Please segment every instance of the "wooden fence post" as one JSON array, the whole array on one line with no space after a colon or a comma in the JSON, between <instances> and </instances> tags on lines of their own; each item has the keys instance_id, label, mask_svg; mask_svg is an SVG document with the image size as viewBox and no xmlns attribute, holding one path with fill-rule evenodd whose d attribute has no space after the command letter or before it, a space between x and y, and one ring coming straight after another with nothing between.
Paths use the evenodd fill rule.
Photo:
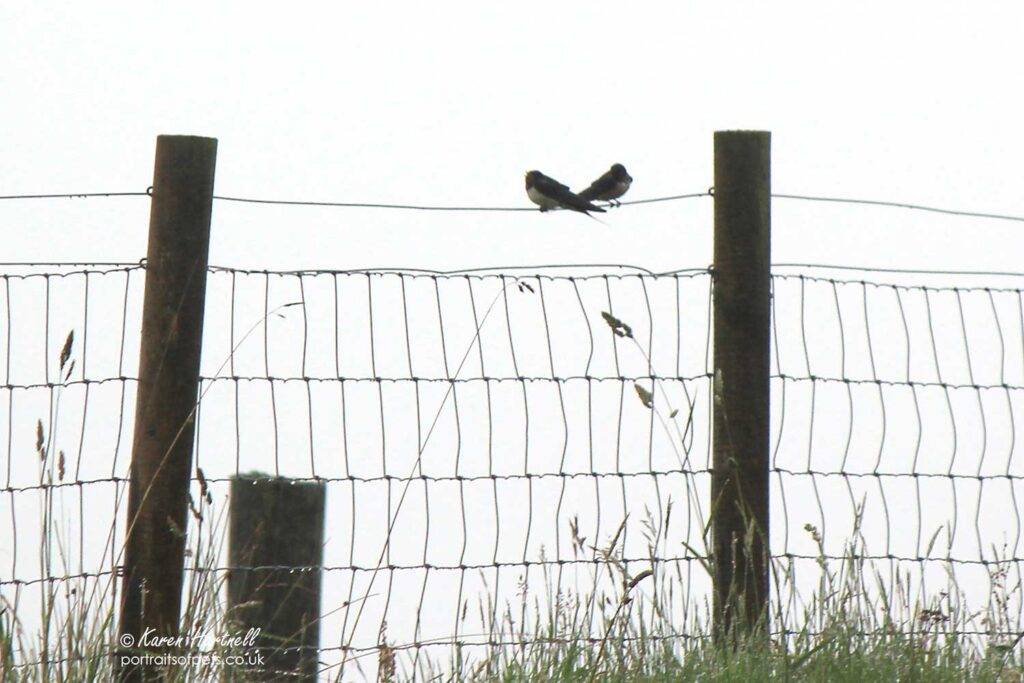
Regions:
<instances>
[{"instance_id":1,"label":"wooden fence post","mask_svg":"<svg viewBox=\"0 0 1024 683\"><path fill-rule=\"evenodd\" d=\"M770 271L770 133L758 131L727 131L714 134L714 338L712 519L714 582L714 624L716 637L732 637L766 625L768 615L770 556L769 537Z\"/></svg>"},{"instance_id":2,"label":"wooden fence post","mask_svg":"<svg viewBox=\"0 0 1024 683\"><path fill-rule=\"evenodd\" d=\"M248 666L263 672L247 671L239 680L288 680L313 681L317 679L325 504L325 486L323 482L300 482L251 472L232 479L229 528L228 616L240 636L253 635L253 645L239 654L250 659ZM252 660L257 653L263 658L261 668Z\"/></svg>"},{"instance_id":3,"label":"wooden fence post","mask_svg":"<svg viewBox=\"0 0 1024 683\"><path fill-rule=\"evenodd\" d=\"M140 636L148 629L160 636L177 636L183 576L187 501L192 465L195 407L197 402L217 140L210 138L183 136L158 136L156 149L145 281L139 373L129 495L119 638L120 655L139 652ZM150 667L127 665L119 655L115 664L122 680L141 680L155 676Z\"/></svg>"}]
</instances>

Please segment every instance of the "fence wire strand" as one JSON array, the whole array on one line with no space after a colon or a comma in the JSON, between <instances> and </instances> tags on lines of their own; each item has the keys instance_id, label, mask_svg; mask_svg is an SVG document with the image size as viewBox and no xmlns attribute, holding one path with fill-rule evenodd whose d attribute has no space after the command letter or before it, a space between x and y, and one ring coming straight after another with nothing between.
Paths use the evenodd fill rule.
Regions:
<instances>
[{"instance_id":1,"label":"fence wire strand","mask_svg":"<svg viewBox=\"0 0 1024 683\"><path fill-rule=\"evenodd\" d=\"M213 195L214 200L233 203L265 205L406 210L434 212L510 212L539 211L536 207L521 206L451 205L450 206L398 203L351 202L327 200L293 200L223 195ZM771 193L772 198L779 199L892 208L926 212L954 216L1018 222L1024 222L1024 216L1012 214L954 209L901 201L782 193ZM143 191L26 194L0 195L1 200L107 198L151 196L154 188L150 187ZM704 191L686 193L610 203L598 203L606 208L677 201L714 196L714 186Z\"/></svg>"}]
</instances>

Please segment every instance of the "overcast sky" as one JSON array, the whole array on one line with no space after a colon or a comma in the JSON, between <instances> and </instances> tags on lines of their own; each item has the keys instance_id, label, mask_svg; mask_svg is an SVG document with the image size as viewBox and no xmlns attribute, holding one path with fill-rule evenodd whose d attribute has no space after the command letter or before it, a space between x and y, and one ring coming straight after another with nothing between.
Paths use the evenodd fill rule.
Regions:
<instances>
[{"instance_id":1,"label":"overcast sky","mask_svg":"<svg viewBox=\"0 0 1024 683\"><path fill-rule=\"evenodd\" d=\"M535 167L577 188L618 160L636 178L628 199L705 190L711 183L712 131L751 127L773 131L773 188L780 192L856 196L1023 214L1019 76L1024 8L1015 3L752 3L452 3L411 4L331 3L273 6L214 3L10 3L1 7L3 194L144 189L150 183L156 134L203 134L220 140L216 186L219 194L292 199L530 206L523 192L523 173ZM631 262L659 269L707 264L711 259L708 199L611 212L604 226L576 215L454 214L253 207L216 204L211 262L275 268L398 265L444 268L500 263ZM779 202L774 215L774 260L1019 270L1020 225L851 207ZM140 199L5 204L2 211L9 260L136 260L144 254L148 201Z\"/></svg>"}]
</instances>

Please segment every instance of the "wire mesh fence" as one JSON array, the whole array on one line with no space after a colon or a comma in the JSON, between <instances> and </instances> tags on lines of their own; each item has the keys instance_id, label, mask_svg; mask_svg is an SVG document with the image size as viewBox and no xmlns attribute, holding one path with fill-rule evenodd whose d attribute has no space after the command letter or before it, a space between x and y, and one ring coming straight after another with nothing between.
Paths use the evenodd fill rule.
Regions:
<instances>
[{"instance_id":1,"label":"wire mesh fence","mask_svg":"<svg viewBox=\"0 0 1024 683\"><path fill-rule=\"evenodd\" d=\"M714 397L710 342L712 272L703 268L656 275L624 268L562 267L478 272L342 271L265 272L211 267L208 284L201 390L197 421L188 589L231 570L222 551L229 482L237 474L321 481L328 487L323 566L295 569L323 571L320 662L324 668L396 666L408 671L443 665L465 671L499 650L556 642L602 643L629 593L628 623L615 626L617 641L643 637L677 642L707 636L710 592L705 534L711 510L711 410ZM1024 416L1024 301L1021 276L859 272L805 266L776 268L772 304L772 632L819 632L829 625L818 604L823 580L856 581L867 615L859 627L866 633L941 627L966 637L1013 642L1020 628L1021 444L1016 432ZM4 355L4 405L0 418L7 442L0 524L9 540L0 547L0 593L13 614L37 614L55 596L77 591L110 643L116 626L102 619L116 606L126 499L144 264L4 268L0 337ZM905 607L903 623L884 619L893 605Z\"/></svg>"}]
</instances>

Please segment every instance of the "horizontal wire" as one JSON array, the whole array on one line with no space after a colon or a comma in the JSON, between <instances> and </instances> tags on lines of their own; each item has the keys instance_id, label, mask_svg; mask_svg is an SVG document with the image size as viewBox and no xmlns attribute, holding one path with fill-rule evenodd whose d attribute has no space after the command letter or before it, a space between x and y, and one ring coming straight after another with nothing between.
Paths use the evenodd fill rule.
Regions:
<instances>
[{"instance_id":1,"label":"horizontal wire","mask_svg":"<svg viewBox=\"0 0 1024 683\"><path fill-rule=\"evenodd\" d=\"M604 273L577 275L560 275L526 272L513 276L519 278L534 278L571 281L603 278L616 279L631 277L659 277L658 273L641 266L626 264L577 263L573 264L551 264L494 266L447 270L439 270L410 267L377 267L371 268L273 270L240 268L210 265L209 271L248 275L305 276L338 275L403 276L413 278L435 278L439 279L458 278L490 279L504 277L514 277L508 274L515 271L528 271L578 269L620 269L638 271L629 274ZM707 274L711 271L707 267L681 269L672 273L682 277L690 274L699 275Z\"/></svg>"},{"instance_id":2,"label":"horizontal wire","mask_svg":"<svg viewBox=\"0 0 1024 683\"><path fill-rule=\"evenodd\" d=\"M462 212L540 212L539 207L429 205L392 203L324 201L312 200L288 200L220 195L213 195L213 199L227 202L270 205L324 207L388 209L403 210ZM6 195L0 196L0 200L59 199L140 196L151 196L151 188L141 192L98 192ZM697 192L618 202L614 204L602 203L601 205L608 208L616 208L620 206L648 204L711 196L709 191Z\"/></svg>"},{"instance_id":3,"label":"horizontal wire","mask_svg":"<svg viewBox=\"0 0 1024 683\"><path fill-rule=\"evenodd\" d=\"M280 565L228 566L210 568L198 567L189 567L185 570L195 573L216 573L254 571L276 571L294 573L306 573L318 570L334 571L370 572L379 570L400 571L430 570L435 571L461 571L511 567L593 565L639 564L643 563L658 564L675 564L685 562L702 562L713 558L709 555L692 555L668 557L646 556L627 558L606 559L602 557L561 559L521 560L506 562L495 562L476 564L395 564L367 565L306 565L302 566ZM994 566L1024 563L1024 557L1014 557L991 559L960 558L949 556L903 556L892 554L851 553L847 554L817 554L779 553L770 555L773 561L794 560L870 561L921 562L939 562L965 565Z\"/></svg>"},{"instance_id":4,"label":"horizontal wire","mask_svg":"<svg viewBox=\"0 0 1024 683\"><path fill-rule=\"evenodd\" d=\"M539 208L535 207L430 205L331 201L265 199L218 195L214 195L213 199L230 202L270 205L326 207L361 208L408 210L450 212L540 212ZM619 206L647 204L710 196L708 192L682 194L619 202ZM606 207L614 206L609 204L601 204Z\"/></svg>"},{"instance_id":5,"label":"horizontal wire","mask_svg":"<svg viewBox=\"0 0 1024 683\"><path fill-rule=\"evenodd\" d=\"M866 199L790 194L772 193L772 198L810 201L865 205L923 211L956 216L972 217L1019 222L1024 222L1024 216L974 211L950 209L932 206L893 201Z\"/></svg>"},{"instance_id":6,"label":"horizontal wire","mask_svg":"<svg viewBox=\"0 0 1024 683\"><path fill-rule=\"evenodd\" d=\"M201 376L200 381L210 383L216 382L325 383L372 383L376 384L425 383L450 384L491 383L550 383L563 384L571 382L614 382L631 383L651 381L676 382L686 383L707 380L713 377L712 372L686 376L650 375L615 376L593 376L583 375L549 376L405 377L336 376ZM818 376L798 376L783 374L771 374L768 378L788 382L835 383L855 385L983 391L996 390L1017 392L1024 391L1024 385L1004 383L960 383L918 380L892 380L869 378ZM61 382L46 382L22 384L0 383L0 391L20 391L80 386L118 382L138 382L138 377L121 376L96 379L80 379Z\"/></svg>"},{"instance_id":7,"label":"horizontal wire","mask_svg":"<svg viewBox=\"0 0 1024 683\"><path fill-rule=\"evenodd\" d=\"M577 478L598 479L626 479L700 475L711 474L711 469L675 469L671 470L649 470L626 472L548 472L517 474L459 475L435 475L423 474L411 476L380 475L372 476L347 475L330 477L326 476L287 477L283 479L292 486L307 483L333 484L337 483L360 484L423 482L463 482L467 483L501 481L528 481L550 479L572 480ZM40 483L18 487L12 486L0 488L0 493L12 493L86 486L100 484L113 484L130 483L130 477L115 477L75 480L53 483ZM279 482L281 478L268 475L260 476L218 477L206 476L201 480L196 476L190 480L194 483L228 483L239 481L248 484Z\"/></svg>"},{"instance_id":8,"label":"horizontal wire","mask_svg":"<svg viewBox=\"0 0 1024 683\"><path fill-rule=\"evenodd\" d=\"M427 563L413 564L349 565L238 565L215 567L189 567L185 570L197 574L211 573L273 571L293 573L307 573L319 570L327 572L345 571L358 572L373 572L381 570L396 571L473 571L513 567L525 568L584 565L609 566L646 563L655 564L669 564L685 562L706 561L710 557L693 555L669 557L654 557L642 555L630 558L620 558L608 559L598 556L587 558L547 559L505 561L496 561L481 563L449 564L433 564Z\"/></svg>"},{"instance_id":9,"label":"horizontal wire","mask_svg":"<svg viewBox=\"0 0 1024 683\"><path fill-rule=\"evenodd\" d=\"M947 270L930 269L895 268L849 265L799 263L772 263L772 268L806 268L898 274L927 275L985 276L1000 277L1024 277L1024 272L1002 271ZM797 277L792 275L781 274L778 276ZM810 276L805 276L809 279L814 279Z\"/></svg>"},{"instance_id":10,"label":"horizontal wire","mask_svg":"<svg viewBox=\"0 0 1024 683\"><path fill-rule=\"evenodd\" d=\"M40 199L71 199L88 198L111 197L146 196L150 196L149 191L128 191L126 192L97 192L75 193L39 194L5 195L0 195L0 200L17 200Z\"/></svg>"},{"instance_id":11,"label":"horizontal wire","mask_svg":"<svg viewBox=\"0 0 1024 683\"><path fill-rule=\"evenodd\" d=\"M563 376L502 376L444 377L298 376L201 376L200 381L210 383L216 382L325 383L372 383L376 384L425 383L450 384L491 383L550 383L563 384L571 382L614 382L631 383L651 381L676 382L686 383L707 380L713 377L712 372L686 376L653 375L609 376L571 375ZM869 378L818 376L800 376L784 374L771 374L768 378L788 382L837 383L854 385L984 391L995 390L1019 392L1024 390L1024 385L1004 383L962 383L916 380L892 380ZM0 391L21 391L80 386L118 382L138 382L138 377L121 376L93 379L86 378L61 382L48 382L17 384L8 383L0 384Z\"/></svg>"},{"instance_id":12,"label":"horizontal wire","mask_svg":"<svg viewBox=\"0 0 1024 683\"><path fill-rule=\"evenodd\" d=\"M369 476L350 475L342 476L303 476L283 478L291 486L314 483L333 484L375 484L384 483L401 484L414 482L445 483L451 482L474 483L500 481L529 481L551 479L562 480L589 479L593 480L616 479L666 478L678 476L705 476L713 474L714 469L710 467L701 469L683 469L603 472L585 471L460 475L438 475L422 474L410 476L383 475ZM891 472L883 471L857 472L846 470L796 470L772 466L768 472L794 477L818 477L858 479L895 479L900 480L933 479L956 481L1024 481L1024 474L964 474L949 472ZM15 486L0 487L0 493L14 493L108 484L118 485L130 482L130 477L113 477L83 479ZM205 475L201 481L197 476L190 479L192 483L222 484L237 481L247 484L280 482L282 478L271 476L214 477Z\"/></svg>"},{"instance_id":13,"label":"horizontal wire","mask_svg":"<svg viewBox=\"0 0 1024 683\"><path fill-rule=\"evenodd\" d=\"M314 571L331 572L424 571L477 571L489 569L588 565L597 566L609 566L645 564L663 565L683 563L702 562L712 559L710 555L692 555L665 557L639 556L632 558L611 558L596 557L586 558L522 560L504 562L498 561L483 563L445 564L317 565L246 565L210 567L186 566L184 572L199 574L215 574L233 572L286 572L290 574L310 573ZM862 561L910 563L939 563L974 566L1000 566L1024 563L1024 557L1013 557L990 559L961 558L950 556L904 556L893 554L852 553L846 554L779 553L770 555L773 561ZM0 579L0 586L26 586L45 583L53 584L122 574L122 567L116 569L24 579Z\"/></svg>"},{"instance_id":14,"label":"horizontal wire","mask_svg":"<svg viewBox=\"0 0 1024 683\"><path fill-rule=\"evenodd\" d=\"M63 262L27 261L16 261L0 262L0 266L33 267L49 267L53 266L60 267L90 266L115 267L144 267L143 261L131 262L125 262L121 261L111 262L104 262L100 261L86 262L81 261Z\"/></svg>"},{"instance_id":15,"label":"horizontal wire","mask_svg":"<svg viewBox=\"0 0 1024 683\"><path fill-rule=\"evenodd\" d=\"M795 376L783 374L772 374L770 378L789 382L834 383L839 383L855 385L871 385L895 387L939 388L943 389L984 391L985 390L999 390L1020 391L1024 390L1024 385L1017 385L1004 383L992 384L966 383L955 383L935 381L897 380L889 380L869 378L832 377L822 376Z\"/></svg>"},{"instance_id":16,"label":"horizontal wire","mask_svg":"<svg viewBox=\"0 0 1024 683\"><path fill-rule=\"evenodd\" d=\"M802 274L777 273L773 272L771 278L781 280L798 280L843 285L864 285L882 289L888 289L904 291L959 292L967 293L972 292L1015 293L1024 292L1024 287L959 286L955 285L938 286L934 285L913 285L878 282L861 279L843 279ZM1007 273L985 273L985 275L1018 276L1024 277L1024 273L1019 274ZM968 275L969 273L943 273L947 275ZM970 273L975 275L981 273Z\"/></svg>"},{"instance_id":17,"label":"horizontal wire","mask_svg":"<svg viewBox=\"0 0 1024 683\"><path fill-rule=\"evenodd\" d=\"M539 211L539 208L516 206L473 206L331 201L305 200L289 200L220 195L213 195L213 199L228 202L268 205L384 209L430 211L465 212L512 212ZM948 215L1020 222L1024 222L1024 216L990 212L954 209L897 201L782 193L772 193L771 198L793 200L863 205L923 211ZM151 196L151 188L141 192L104 192L2 195L0 200L39 199L64 199L137 196ZM704 191L617 202L613 205L605 203L603 207L611 207L657 203L713 196L714 187Z\"/></svg>"},{"instance_id":18,"label":"horizontal wire","mask_svg":"<svg viewBox=\"0 0 1024 683\"><path fill-rule=\"evenodd\" d=\"M442 279L475 279L479 280L508 278L574 282L601 279L621 280L631 278L655 280L666 279L695 278L713 274L713 267L690 267L658 272L639 265L599 263L504 265L461 269L439 270L410 267L388 267L341 269L294 269L280 270L258 269L213 265L208 266L209 273L288 277L347 276L367 276ZM146 269L146 264L143 258L140 262L0 262L0 267L33 268L80 267L76 270L17 273L0 273L0 278L17 279L70 277L75 275L110 274ZM996 292L1023 292L1024 287L994 287L977 285L947 286L899 284L874 280L826 277L799 273L773 272L771 277L782 280L791 279L838 284L870 285L875 287L911 291ZM780 263L772 264L772 268L834 269L852 271L934 275L1024 277L1024 272L915 270L809 264ZM546 273L542 270L572 270L616 269L636 271L629 273L600 272L570 275Z\"/></svg>"},{"instance_id":19,"label":"horizontal wire","mask_svg":"<svg viewBox=\"0 0 1024 683\"><path fill-rule=\"evenodd\" d=\"M97 264L70 263L66 264L52 263L41 264L35 263L0 263L0 267L51 267L98 266L94 268L86 268L56 272L52 271L42 272L10 273L0 273L0 279L9 280L25 280L39 278L52 278L57 279L68 278L80 275L103 275L129 272L136 270L144 269L144 265L138 263L130 264L101 263Z\"/></svg>"},{"instance_id":20,"label":"horizontal wire","mask_svg":"<svg viewBox=\"0 0 1024 683\"><path fill-rule=\"evenodd\" d=\"M714 274L713 266L688 267L659 272L635 264L591 263L559 263L561 264L505 265L444 270L409 267L381 267L342 269L318 268L274 270L212 265L208 266L209 273L288 277L349 276L380 276L440 279L475 279L479 280L509 278L572 282L600 279L621 280L631 278L647 280L695 278ZM146 259L135 262L62 262L16 261L0 262L0 267L29 268L80 268L75 270L17 273L0 273L0 278L21 279L54 277L60 278L78 275L109 274L146 269ZM883 288L910 291L994 292L1018 293L1024 291L1024 286L1018 287L908 285L861 278L847 279L797 273L773 272L771 277L784 280L791 279L841 284L869 285ZM964 276L1024 277L1024 272L905 269L880 268L807 263L772 263L772 269L801 268L876 273ZM540 271L621 269L635 272L623 273L602 272L578 274L560 274Z\"/></svg>"},{"instance_id":21,"label":"horizontal wire","mask_svg":"<svg viewBox=\"0 0 1024 683\"><path fill-rule=\"evenodd\" d=\"M522 560L504 562L498 561L475 564L445 565L431 564L335 565L246 565L211 567L189 566L184 567L185 572L197 574L255 571L278 571L293 574L308 573L313 571L334 572L342 571L359 572L428 570L433 571L471 571L512 567L540 567L586 565L607 565L614 566L645 563L666 564L708 560L706 556L688 555L690 556L662 557L639 556L632 558L622 558L606 559L602 557L587 558ZM121 566L116 569L23 579L0 579L0 586L25 586L46 583L57 583L123 574Z\"/></svg>"}]
</instances>

